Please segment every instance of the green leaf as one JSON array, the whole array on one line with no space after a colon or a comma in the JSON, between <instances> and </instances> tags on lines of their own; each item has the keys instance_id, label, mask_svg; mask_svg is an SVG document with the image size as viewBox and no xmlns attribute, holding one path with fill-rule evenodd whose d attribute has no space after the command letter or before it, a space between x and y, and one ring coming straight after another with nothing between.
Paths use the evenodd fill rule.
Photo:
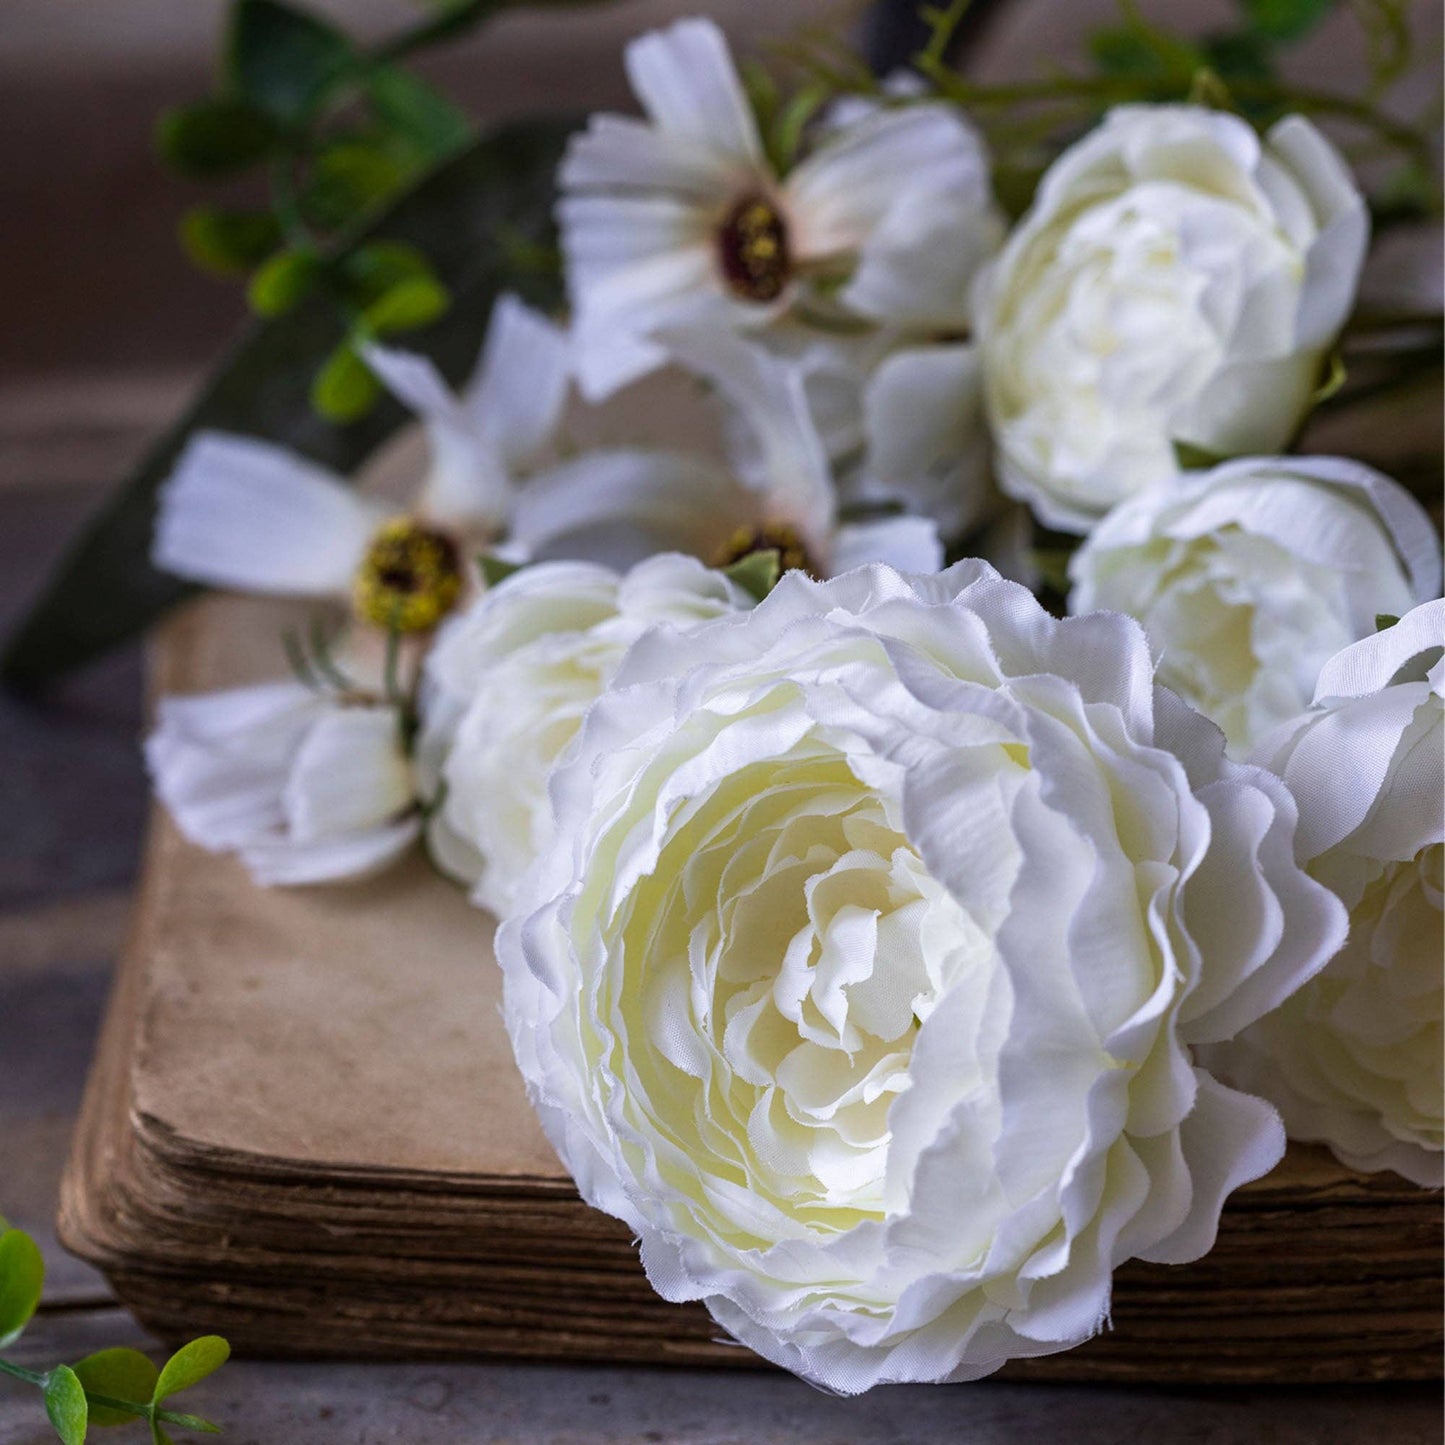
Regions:
<instances>
[{"instance_id":1,"label":"green leaf","mask_svg":"<svg viewBox=\"0 0 1445 1445\"><path fill-rule=\"evenodd\" d=\"M440 92L412 72L395 66L375 65L367 74L366 85L373 109L379 120L425 159L435 161L448 157L467 145L472 138L473 128L465 114Z\"/></svg>"},{"instance_id":2,"label":"green leaf","mask_svg":"<svg viewBox=\"0 0 1445 1445\"><path fill-rule=\"evenodd\" d=\"M74 1366L74 1372L88 1393L144 1403L151 1400L159 1375L158 1369L150 1359L139 1351L124 1347L115 1347L92 1354ZM93 1403L90 1407L90 1422L98 1428L131 1424L137 1416Z\"/></svg>"},{"instance_id":3,"label":"green leaf","mask_svg":"<svg viewBox=\"0 0 1445 1445\"><path fill-rule=\"evenodd\" d=\"M776 549L763 549L750 553L724 569L724 574L758 601L763 600L777 584L781 574L781 553Z\"/></svg>"},{"instance_id":4,"label":"green leaf","mask_svg":"<svg viewBox=\"0 0 1445 1445\"><path fill-rule=\"evenodd\" d=\"M1377 633L1388 629L1398 624L1400 620L1398 616L1385 613L1377 613L1374 619L1374 626Z\"/></svg>"},{"instance_id":5,"label":"green leaf","mask_svg":"<svg viewBox=\"0 0 1445 1445\"><path fill-rule=\"evenodd\" d=\"M1202 45L1208 65L1227 83L1233 81L1268 81L1274 77L1274 66L1270 48L1258 36L1250 32L1242 31L1207 37Z\"/></svg>"},{"instance_id":6,"label":"green leaf","mask_svg":"<svg viewBox=\"0 0 1445 1445\"><path fill-rule=\"evenodd\" d=\"M148 561L156 493L192 432L209 428L267 437L345 475L353 471L409 417L403 408L386 398L365 420L342 430L314 414L308 397L316 367L343 337L343 323L331 306L314 296L284 317L252 325L180 418L165 432L92 518L53 573L44 593L11 637L0 674L13 685L36 686L134 636L197 589L152 568ZM520 238L541 247L551 244L552 178L568 128L557 122L529 122L500 128L430 177L356 238L422 250L454 299L453 309L427 336L426 350L450 380L459 381L474 367L492 301L500 289L518 288L531 303L554 306L559 290L551 275L511 272L503 260Z\"/></svg>"},{"instance_id":7,"label":"green leaf","mask_svg":"<svg viewBox=\"0 0 1445 1445\"><path fill-rule=\"evenodd\" d=\"M806 126L832 94L831 87L820 82L803 88L782 107L768 131L770 155L778 169L784 171L790 168L796 159Z\"/></svg>"},{"instance_id":8,"label":"green leaf","mask_svg":"<svg viewBox=\"0 0 1445 1445\"><path fill-rule=\"evenodd\" d=\"M363 320L378 335L416 329L430 324L444 315L450 304L450 297L445 287L431 277L415 277L392 288L365 310Z\"/></svg>"},{"instance_id":9,"label":"green leaf","mask_svg":"<svg viewBox=\"0 0 1445 1445\"><path fill-rule=\"evenodd\" d=\"M190 178L207 179L229 176L246 169L265 158L276 141L276 131L266 114L242 98L217 97L189 106L173 108L163 112L157 124L156 143L159 154L172 169Z\"/></svg>"},{"instance_id":10,"label":"green leaf","mask_svg":"<svg viewBox=\"0 0 1445 1445\"><path fill-rule=\"evenodd\" d=\"M522 570L525 564L508 561L492 553L484 553L477 556L476 563L486 588L493 588L511 576Z\"/></svg>"},{"instance_id":11,"label":"green leaf","mask_svg":"<svg viewBox=\"0 0 1445 1445\"><path fill-rule=\"evenodd\" d=\"M305 209L316 224L331 230L393 194L404 183L404 169L382 147L361 141L345 141L328 146L314 159L305 193Z\"/></svg>"},{"instance_id":12,"label":"green leaf","mask_svg":"<svg viewBox=\"0 0 1445 1445\"><path fill-rule=\"evenodd\" d=\"M276 253L257 270L248 288L248 304L257 315L269 317L282 315L291 310L309 294L323 273L325 264L313 252L287 249Z\"/></svg>"},{"instance_id":13,"label":"green leaf","mask_svg":"<svg viewBox=\"0 0 1445 1445\"><path fill-rule=\"evenodd\" d=\"M333 423L343 425L359 420L369 412L380 398L381 388L376 377L361 358L354 345L349 340L341 343L334 349L315 376L310 393L311 404L320 416Z\"/></svg>"},{"instance_id":14,"label":"green leaf","mask_svg":"<svg viewBox=\"0 0 1445 1445\"><path fill-rule=\"evenodd\" d=\"M0 1348L10 1344L21 1334L37 1309L43 1289L45 1274L44 1262L38 1247L29 1235L19 1229L8 1229L0 1238Z\"/></svg>"},{"instance_id":15,"label":"green leaf","mask_svg":"<svg viewBox=\"0 0 1445 1445\"><path fill-rule=\"evenodd\" d=\"M44 1391L44 1398L47 1415L63 1445L84 1445L88 1420L88 1404L84 1387L71 1368L62 1364L50 1372Z\"/></svg>"},{"instance_id":16,"label":"green leaf","mask_svg":"<svg viewBox=\"0 0 1445 1445\"><path fill-rule=\"evenodd\" d=\"M215 274L228 276L247 273L273 253L282 240L281 229L275 218L268 213L233 211L204 205L187 211L180 222L180 238L184 250L195 265Z\"/></svg>"},{"instance_id":17,"label":"green leaf","mask_svg":"<svg viewBox=\"0 0 1445 1445\"><path fill-rule=\"evenodd\" d=\"M192 1340L174 1353L161 1370L152 1394L152 1402L159 1405L172 1396L185 1390L211 1375L230 1358L230 1346L224 1338L213 1334Z\"/></svg>"},{"instance_id":18,"label":"green leaf","mask_svg":"<svg viewBox=\"0 0 1445 1445\"><path fill-rule=\"evenodd\" d=\"M1253 29L1262 37L1272 42L1290 42L1300 39L1324 19L1334 7L1335 0L1242 0L1243 8Z\"/></svg>"},{"instance_id":19,"label":"green leaf","mask_svg":"<svg viewBox=\"0 0 1445 1445\"><path fill-rule=\"evenodd\" d=\"M364 308L404 282L418 278L429 279L433 276L432 266L427 256L414 246L395 242L376 242L359 247L343 259L339 269L349 296L355 305Z\"/></svg>"},{"instance_id":20,"label":"green leaf","mask_svg":"<svg viewBox=\"0 0 1445 1445\"><path fill-rule=\"evenodd\" d=\"M336 84L356 74L357 59L348 39L341 31L312 14L283 5L277 0L238 0L233 9L225 73L234 90L274 121L291 128L308 119Z\"/></svg>"}]
</instances>

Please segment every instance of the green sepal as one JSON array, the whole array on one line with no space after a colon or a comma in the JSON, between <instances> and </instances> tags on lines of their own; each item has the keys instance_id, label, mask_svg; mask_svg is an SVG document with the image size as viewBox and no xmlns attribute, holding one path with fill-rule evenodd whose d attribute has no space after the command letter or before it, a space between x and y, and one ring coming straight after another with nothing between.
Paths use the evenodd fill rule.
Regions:
<instances>
[{"instance_id":1,"label":"green sepal","mask_svg":"<svg viewBox=\"0 0 1445 1445\"><path fill-rule=\"evenodd\" d=\"M492 553L482 553L475 558L476 565L486 588L491 589L523 569L526 564L508 561Z\"/></svg>"},{"instance_id":2,"label":"green sepal","mask_svg":"<svg viewBox=\"0 0 1445 1445\"><path fill-rule=\"evenodd\" d=\"M45 1275L44 1262L39 1249L32 1237L23 1231L11 1228L0 1234L0 1348L7 1346L20 1336L38 1308L43 1290Z\"/></svg>"},{"instance_id":3,"label":"green sepal","mask_svg":"<svg viewBox=\"0 0 1445 1445\"><path fill-rule=\"evenodd\" d=\"M314 252L295 249L284 249L271 256L254 274L248 288L248 304L255 314L265 317L280 316L290 311L310 293L324 273L324 264Z\"/></svg>"},{"instance_id":4,"label":"green sepal","mask_svg":"<svg viewBox=\"0 0 1445 1445\"><path fill-rule=\"evenodd\" d=\"M179 233L182 247L195 265L214 274L228 276L248 273L274 252L282 239L281 228L270 213L235 211L204 205L187 211L180 220Z\"/></svg>"},{"instance_id":5,"label":"green sepal","mask_svg":"<svg viewBox=\"0 0 1445 1445\"><path fill-rule=\"evenodd\" d=\"M83 1445L86 1437L89 1412L86 1394L83 1384L71 1368L63 1364L54 1368L48 1375L44 1391L44 1399L47 1415L63 1445Z\"/></svg>"},{"instance_id":6,"label":"green sepal","mask_svg":"<svg viewBox=\"0 0 1445 1445\"><path fill-rule=\"evenodd\" d=\"M773 590L781 576L781 553L777 548L755 550L722 570L724 575L736 585L760 602Z\"/></svg>"},{"instance_id":7,"label":"green sepal","mask_svg":"<svg viewBox=\"0 0 1445 1445\"><path fill-rule=\"evenodd\" d=\"M156 149L168 167L189 178L204 180L230 176L249 168L268 156L277 139L275 128L266 114L242 97L216 97L188 106L171 108L161 114L156 127Z\"/></svg>"},{"instance_id":8,"label":"green sepal","mask_svg":"<svg viewBox=\"0 0 1445 1445\"><path fill-rule=\"evenodd\" d=\"M282 127L296 128L316 111L333 87L356 73L358 61L350 42L340 30L317 17L272 0L238 0L233 9L226 58L226 77L233 90Z\"/></svg>"},{"instance_id":9,"label":"green sepal","mask_svg":"<svg viewBox=\"0 0 1445 1445\"><path fill-rule=\"evenodd\" d=\"M225 1339L214 1334L193 1339L174 1353L162 1368L150 1398L157 1407L172 1396L193 1386L211 1375L229 1360L230 1346Z\"/></svg>"},{"instance_id":10,"label":"green sepal","mask_svg":"<svg viewBox=\"0 0 1445 1445\"><path fill-rule=\"evenodd\" d=\"M159 1375L158 1369L148 1357L137 1350L125 1347L116 1347L96 1352L72 1367L88 1393L141 1403L151 1400ZM98 1427L110 1427L128 1424L138 1418L133 1414L93 1403L90 1407L90 1423Z\"/></svg>"},{"instance_id":11,"label":"green sepal","mask_svg":"<svg viewBox=\"0 0 1445 1445\"><path fill-rule=\"evenodd\" d=\"M381 394L380 383L362 359L353 343L348 339L335 347L314 377L310 393L311 403L318 415L333 423L349 424L368 414Z\"/></svg>"}]
</instances>

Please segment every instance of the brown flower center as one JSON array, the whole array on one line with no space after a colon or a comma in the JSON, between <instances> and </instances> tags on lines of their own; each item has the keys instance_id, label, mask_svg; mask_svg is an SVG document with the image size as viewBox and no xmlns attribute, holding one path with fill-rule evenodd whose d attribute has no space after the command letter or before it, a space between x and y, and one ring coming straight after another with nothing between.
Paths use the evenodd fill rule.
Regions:
<instances>
[{"instance_id":1,"label":"brown flower center","mask_svg":"<svg viewBox=\"0 0 1445 1445\"><path fill-rule=\"evenodd\" d=\"M756 527L742 527L732 534L713 556L712 565L719 570L728 567L754 552L771 549L779 552L781 571L801 570L815 577L820 574L796 529L786 523L765 523Z\"/></svg>"},{"instance_id":2,"label":"brown flower center","mask_svg":"<svg viewBox=\"0 0 1445 1445\"><path fill-rule=\"evenodd\" d=\"M432 629L458 601L462 587L462 573L457 547L447 535L426 527L413 518L405 516L390 519L375 532L353 582L353 606L358 617L377 626L402 632L418 632Z\"/></svg>"},{"instance_id":3,"label":"brown flower center","mask_svg":"<svg viewBox=\"0 0 1445 1445\"><path fill-rule=\"evenodd\" d=\"M782 215L767 197L753 192L737 201L724 217L717 236L719 264L727 284L735 294L747 300L764 303L773 301L781 294L790 277L791 265L787 227Z\"/></svg>"}]
</instances>

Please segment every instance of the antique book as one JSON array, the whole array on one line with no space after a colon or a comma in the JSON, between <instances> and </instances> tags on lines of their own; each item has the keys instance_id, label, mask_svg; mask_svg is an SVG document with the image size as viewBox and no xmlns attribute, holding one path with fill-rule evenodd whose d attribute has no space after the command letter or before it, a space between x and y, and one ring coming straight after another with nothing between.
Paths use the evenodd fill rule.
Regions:
<instances>
[{"instance_id":1,"label":"antique book","mask_svg":"<svg viewBox=\"0 0 1445 1445\"><path fill-rule=\"evenodd\" d=\"M61 1228L69 1247L105 1271L122 1301L163 1338L218 1330L243 1351L276 1356L509 1357L752 1365L756 1357L725 1340L702 1308L667 1305L651 1293L625 1227L583 1205L533 1119L502 1028L491 920L418 858L362 886L267 891L254 886L239 863L192 848L157 814L140 893L63 1189ZM1271 1176L1239 1191L1227 1206L1215 1251L1190 1267L1128 1265L1119 1271L1111 1328L1080 1350L1011 1366L1015 1377L1206 1383L1433 1378L1441 1362L1441 1210L1439 1197L1388 1174L1356 1177L1319 1150L1295 1148ZM161 635L154 660L157 690L182 693L273 675L283 605L213 598L184 611Z\"/></svg>"}]
</instances>

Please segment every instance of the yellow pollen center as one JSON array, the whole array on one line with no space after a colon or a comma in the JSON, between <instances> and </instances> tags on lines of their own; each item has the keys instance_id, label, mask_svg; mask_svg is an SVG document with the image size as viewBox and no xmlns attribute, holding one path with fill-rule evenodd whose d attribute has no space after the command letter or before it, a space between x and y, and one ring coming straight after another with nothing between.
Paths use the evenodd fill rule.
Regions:
<instances>
[{"instance_id":1,"label":"yellow pollen center","mask_svg":"<svg viewBox=\"0 0 1445 1445\"><path fill-rule=\"evenodd\" d=\"M725 281L733 292L744 299L757 302L771 302L781 294L791 274L791 260L786 222L774 204L763 195L751 194L735 203L723 218L717 237L718 259Z\"/></svg>"},{"instance_id":2,"label":"yellow pollen center","mask_svg":"<svg viewBox=\"0 0 1445 1445\"><path fill-rule=\"evenodd\" d=\"M462 587L462 572L456 546L446 534L427 528L410 516L388 519L373 536L353 582L353 605L357 617L379 627L402 632L419 632L433 629L459 599Z\"/></svg>"},{"instance_id":3,"label":"yellow pollen center","mask_svg":"<svg viewBox=\"0 0 1445 1445\"><path fill-rule=\"evenodd\" d=\"M756 551L775 549L780 555L780 567L782 571L801 570L815 577L820 575L796 529L785 523L765 523L756 527L742 527L735 531L717 551L712 560L712 565L719 569L727 567Z\"/></svg>"}]
</instances>

